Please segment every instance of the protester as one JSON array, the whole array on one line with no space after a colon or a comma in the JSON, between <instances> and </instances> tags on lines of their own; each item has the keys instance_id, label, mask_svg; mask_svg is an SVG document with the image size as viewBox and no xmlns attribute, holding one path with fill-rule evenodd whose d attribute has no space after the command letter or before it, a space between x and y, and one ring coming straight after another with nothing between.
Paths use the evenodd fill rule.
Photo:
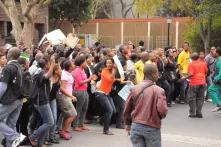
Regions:
<instances>
[{"instance_id":1,"label":"protester","mask_svg":"<svg viewBox=\"0 0 221 147\"><path fill-rule=\"evenodd\" d=\"M137 85L138 84L140 84L144 79L144 67L145 63L149 60L149 54L146 52L142 52L140 58L140 60L139 61L135 63L136 78Z\"/></svg>"},{"instance_id":2,"label":"protester","mask_svg":"<svg viewBox=\"0 0 221 147\"><path fill-rule=\"evenodd\" d=\"M77 114L78 114L73 126L75 131L88 131L89 129L84 126L84 122L86 115L86 114L88 107L89 100L89 96L87 91L88 83L90 83L93 77L94 76L90 76L88 79L84 70L87 67L86 60L85 56L77 56L75 60L75 65L77 66L73 72L72 73L72 74L74 78L74 93L73 93L77 98L77 102L76 106Z\"/></svg>"},{"instance_id":3,"label":"protester","mask_svg":"<svg viewBox=\"0 0 221 147\"><path fill-rule=\"evenodd\" d=\"M76 109L72 103L73 102L77 101L76 97L72 95L73 93L73 86L74 80L71 74L75 67L72 61L68 59L63 62L62 67L63 68L61 76L61 86L60 91L58 97L58 106L61 111L61 113L59 117L59 120L61 124L59 124L59 126L60 132L59 130L60 137L66 140L70 140L72 137L70 133L70 130L72 122L74 121L77 115Z\"/></svg>"},{"instance_id":4,"label":"protester","mask_svg":"<svg viewBox=\"0 0 221 147\"><path fill-rule=\"evenodd\" d=\"M158 70L156 66L152 64L145 64L144 70L145 80L140 84L134 87L131 91L126 103L124 114L124 120L127 127L127 131L130 133L131 130L131 140L134 147L148 146L155 147L161 147L161 134L160 130L161 126L161 119L165 118L167 113L167 105L165 93L163 89L157 86L155 82L158 80L159 76Z\"/></svg>"},{"instance_id":5,"label":"protester","mask_svg":"<svg viewBox=\"0 0 221 147\"><path fill-rule=\"evenodd\" d=\"M22 108L22 92L21 94L22 88L21 90L22 82L22 70L20 65L18 62L19 57L21 52L18 48L14 47L9 50L7 57L9 62L8 63L2 71L1 75L0 84L0 131L4 136L6 139L6 146L10 146L15 147L19 146L26 137L21 133L16 132L15 127L16 129L16 123L18 119L20 112Z\"/></svg>"},{"instance_id":6,"label":"protester","mask_svg":"<svg viewBox=\"0 0 221 147\"><path fill-rule=\"evenodd\" d=\"M202 109L204 102L204 96L206 81L206 77L208 69L207 68L207 64L205 64L205 62L200 61L203 59L199 59L199 55L198 53L193 53L191 56L191 60L193 61L189 64L188 69L189 84L188 97L188 101L190 109L189 112L189 117L193 118L198 117L196 118L201 118L203 117L202 113ZM204 53L203 56L201 53L201 58L204 57Z\"/></svg>"},{"instance_id":7,"label":"protester","mask_svg":"<svg viewBox=\"0 0 221 147\"><path fill-rule=\"evenodd\" d=\"M37 74L34 77L34 82L33 89L30 96L35 107L40 114L43 122L29 137L29 139L32 145L37 146L35 145L42 146L46 140L47 134L48 136L49 131L54 124L53 114L49 103L50 83L50 79L52 75L54 66L55 66L55 61L53 58L49 61L46 57L44 58L39 60L39 66L40 66L42 70Z\"/></svg>"},{"instance_id":8,"label":"protester","mask_svg":"<svg viewBox=\"0 0 221 147\"><path fill-rule=\"evenodd\" d=\"M107 58L104 63L105 67L102 71L101 74L101 79L100 84L98 87L97 93L95 94L96 100L100 103L100 107L101 105L103 111L102 114L104 126L103 131L104 134L108 135L112 135L114 134L110 131L109 127L112 115L113 114L116 112L112 97L109 96L110 91L111 93L112 86L115 80L115 76L117 71L116 67L114 64L114 60L111 58Z\"/></svg>"},{"instance_id":9,"label":"protester","mask_svg":"<svg viewBox=\"0 0 221 147\"><path fill-rule=\"evenodd\" d=\"M221 111L221 98L220 93L221 87L220 82L221 84L221 48L217 48L216 50L217 56L217 61L215 65L215 70L213 78L213 83L208 89L209 95L212 99L212 101L216 106L216 108L212 109L212 113L213 112Z\"/></svg>"},{"instance_id":10,"label":"protester","mask_svg":"<svg viewBox=\"0 0 221 147\"><path fill-rule=\"evenodd\" d=\"M190 62L190 56L189 47L189 43L187 42L186 41L183 45L183 51L179 54L178 58L178 62L177 62L179 70L179 73L182 79L184 79L181 84L180 95L179 99L179 103L183 104L186 103L187 103L186 95L186 91L188 86L188 84L187 80L185 80L188 75L188 66Z\"/></svg>"},{"instance_id":11,"label":"protester","mask_svg":"<svg viewBox=\"0 0 221 147\"><path fill-rule=\"evenodd\" d=\"M1 55L0 53L0 74L2 71L3 67L6 67L4 66L8 63L7 62L6 56L2 53Z\"/></svg>"}]
</instances>

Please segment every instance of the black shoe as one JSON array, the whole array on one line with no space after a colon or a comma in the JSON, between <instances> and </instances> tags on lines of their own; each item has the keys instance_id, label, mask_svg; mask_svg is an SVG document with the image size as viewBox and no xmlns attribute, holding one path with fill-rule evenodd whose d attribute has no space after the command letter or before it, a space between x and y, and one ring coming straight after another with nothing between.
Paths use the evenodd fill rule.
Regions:
<instances>
[{"instance_id":1,"label":"black shoe","mask_svg":"<svg viewBox=\"0 0 221 147\"><path fill-rule=\"evenodd\" d=\"M201 114L196 114L196 117L199 118L203 118L203 115Z\"/></svg>"},{"instance_id":2,"label":"black shoe","mask_svg":"<svg viewBox=\"0 0 221 147\"><path fill-rule=\"evenodd\" d=\"M115 135L110 131L104 131L103 134L108 135Z\"/></svg>"},{"instance_id":3,"label":"black shoe","mask_svg":"<svg viewBox=\"0 0 221 147\"><path fill-rule=\"evenodd\" d=\"M195 118L196 116L197 115L193 115L189 114L190 119L191 118Z\"/></svg>"},{"instance_id":4,"label":"black shoe","mask_svg":"<svg viewBox=\"0 0 221 147\"><path fill-rule=\"evenodd\" d=\"M116 128L119 129L125 129L125 126L123 125L117 125Z\"/></svg>"},{"instance_id":5,"label":"black shoe","mask_svg":"<svg viewBox=\"0 0 221 147\"><path fill-rule=\"evenodd\" d=\"M1 144L5 147L6 145L6 138L4 138L3 140L2 138Z\"/></svg>"}]
</instances>

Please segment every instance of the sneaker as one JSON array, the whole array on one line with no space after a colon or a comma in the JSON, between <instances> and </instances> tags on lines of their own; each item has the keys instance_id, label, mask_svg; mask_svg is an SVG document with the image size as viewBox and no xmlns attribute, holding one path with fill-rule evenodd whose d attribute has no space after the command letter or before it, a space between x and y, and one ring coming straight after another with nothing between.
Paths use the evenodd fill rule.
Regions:
<instances>
[{"instance_id":1,"label":"sneaker","mask_svg":"<svg viewBox=\"0 0 221 147\"><path fill-rule=\"evenodd\" d=\"M17 147L25 140L26 136L21 133L20 133L18 137L12 142L12 147Z\"/></svg>"},{"instance_id":2,"label":"sneaker","mask_svg":"<svg viewBox=\"0 0 221 147\"><path fill-rule=\"evenodd\" d=\"M49 141L54 144L59 144L60 143L59 139L54 137L55 138L51 138Z\"/></svg>"},{"instance_id":3,"label":"sneaker","mask_svg":"<svg viewBox=\"0 0 221 147\"><path fill-rule=\"evenodd\" d=\"M195 115L189 114L190 119L191 118L195 118L197 116Z\"/></svg>"}]
</instances>

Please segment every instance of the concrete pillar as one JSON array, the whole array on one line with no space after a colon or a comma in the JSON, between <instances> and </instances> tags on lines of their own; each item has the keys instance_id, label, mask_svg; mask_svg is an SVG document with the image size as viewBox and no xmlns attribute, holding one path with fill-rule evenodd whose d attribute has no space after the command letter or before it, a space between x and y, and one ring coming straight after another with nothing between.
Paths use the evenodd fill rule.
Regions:
<instances>
[{"instance_id":1,"label":"concrete pillar","mask_svg":"<svg viewBox=\"0 0 221 147\"><path fill-rule=\"evenodd\" d=\"M178 50L179 47L179 23L180 22L176 21L176 32L175 41L175 45Z\"/></svg>"},{"instance_id":2,"label":"concrete pillar","mask_svg":"<svg viewBox=\"0 0 221 147\"><path fill-rule=\"evenodd\" d=\"M124 44L124 22L121 22L121 44Z\"/></svg>"},{"instance_id":3,"label":"concrete pillar","mask_svg":"<svg viewBox=\"0 0 221 147\"><path fill-rule=\"evenodd\" d=\"M151 26L151 22L148 22L148 28L147 41L147 49L149 52L150 48L150 36Z\"/></svg>"},{"instance_id":4,"label":"concrete pillar","mask_svg":"<svg viewBox=\"0 0 221 147\"><path fill-rule=\"evenodd\" d=\"M99 23L96 23L96 36L98 40L99 37Z\"/></svg>"}]
</instances>

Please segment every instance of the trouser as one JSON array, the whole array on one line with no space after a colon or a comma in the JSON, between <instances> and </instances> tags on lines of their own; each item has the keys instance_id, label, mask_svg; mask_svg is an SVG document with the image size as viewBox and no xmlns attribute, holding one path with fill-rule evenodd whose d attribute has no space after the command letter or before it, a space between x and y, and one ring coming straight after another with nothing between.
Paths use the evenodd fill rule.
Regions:
<instances>
[{"instance_id":1,"label":"trouser","mask_svg":"<svg viewBox=\"0 0 221 147\"><path fill-rule=\"evenodd\" d=\"M207 88L209 88L212 84L213 86L213 82L212 78L213 74L210 74L207 78ZM207 90L206 97L207 100L210 99L212 98L210 97L209 94Z\"/></svg>"},{"instance_id":2,"label":"trouser","mask_svg":"<svg viewBox=\"0 0 221 147\"><path fill-rule=\"evenodd\" d=\"M53 118L53 116L49 103L48 104L35 106L36 108L39 112L41 116L43 123L37 130L36 129L32 135L30 135L30 139L32 140L36 140L38 141L38 145L43 145L44 142L51 127L53 127L54 123Z\"/></svg>"},{"instance_id":3,"label":"trouser","mask_svg":"<svg viewBox=\"0 0 221 147\"><path fill-rule=\"evenodd\" d=\"M211 85L208 89L209 96L211 97L213 102L215 105L219 105L220 107L221 103L221 85L217 84L212 84L214 85Z\"/></svg>"},{"instance_id":4,"label":"trouser","mask_svg":"<svg viewBox=\"0 0 221 147\"><path fill-rule=\"evenodd\" d=\"M29 107L29 111L31 112L31 116L29 117L28 128L28 133L29 135L33 133L35 129L36 130L42 123L42 121L41 116L37 109L33 106L33 105L32 103Z\"/></svg>"},{"instance_id":5,"label":"trouser","mask_svg":"<svg viewBox=\"0 0 221 147\"><path fill-rule=\"evenodd\" d=\"M51 128L49 132L49 139L53 139L55 136L57 125L56 126L57 118L57 102L55 98L54 100L50 101L49 105L50 104L51 111L53 116L53 120L54 124Z\"/></svg>"},{"instance_id":6,"label":"trouser","mask_svg":"<svg viewBox=\"0 0 221 147\"><path fill-rule=\"evenodd\" d=\"M29 121L30 114L29 107L29 103L27 102L23 104L18 120L16 126L18 132L20 132L25 135L28 136L28 132L27 128Z\"/></svg>"},{"instance_id":7,"label":"trouser","mask_svg":"<svg viewBox=\"0 0 221 147\"><path fill-rule=\"evenodd\" d=\"M190 85L189 87L188 94L188 100L190 109L189 112L190 115L195 115L202 114L202 108L204 103L204 99L205 85L201 85L193 86Z\"/></svg>"},{"instance_id":8,"label":"trouser","mask_svg":"<svg viewBox=\"0 0 221 147\"><path fill-rule=\"evenodd\" d=\"M172 91L171 86L167 80L160 80L157 82L157 86L158 85L164 89L165 91L166 96L168 104L169 103L173 102L172 101L171 93Z\"/></svg>"},{"instance_id":9,"label":"trouser","mask_svg":"<svg viewBox=\"0 0 221 147\"><path fill-rule=\"evenodd\" d=\"M131 139L133 146L134 147L161 147L161 133L160 129L151 127L146 125L135 123L133 123L131 129Z\"/></svg>"},{"instance_id":10,"label":"trouser","mask_svg":"<svg viewBox=\"0 0 221 147\"><path fill-rule=\"evenodd\" d=\"M110 96L103 93L98 92L95 94L96 98L96 99L100 104L103 111L102 112L104 124L104 128L103 131L108 131L109 129L109 127L112 115L116 112L116 109L114 105L112 97L110 97Z\"/></svg>"},{"instance_id":11,"label":"trouser","mask_svg":"<svg viewBox=\"0 0 221 147\"><path fill-rule=\"evenodd\" d=\"M74 92L73 96L74 94L77 98L76 109L77 113L77 117L73 124L73 126L74 128L80 126L78 127L83 127L84 119L85 121L86 114L88 107L89 97L87 91L74 91Z\"/></svg>"},{"instance_id":12,"label":"trouser","mask_svg":"<svg viewBox=\"0 0 221 147\"><path fill-rule=\"evenodd\" d=\"M0 131L4 136L6 139L6 145L7 147L11 147L12 146L12 142L20 135L16 132L16 125L20 112L22 108L22 102L21 100L17 100L15 101L9 105L4 105L0 104Z\"/></svg>"},{"instance_id":13,"label":"trouser","mask_svg":"<svg viewBox=\"0 0 221 147\"><path fill-rule=\"evenodd\" d=\"M116 122L116 127L118 127L122 126L123 122L123 114L125 105L125 101L119 96L117 91L113 91L115 92L112 92L110 96L115 98L113 100L113 101L115 105L116 109L116 116L115 114Z\"/></svg>"},{"instance_id":14,"label":"trouser","mask_svg":"<svg viewBox=\"0 0 221 147\"><path fill-rule=\"evenodd\" d=\"M95 94L90 92L90 90L87 91L89 96L89 101L88 108L86 116L87 119L90 120L94 117L92 116L98 116L100 111L99 110L98 104L96 100L95 99Z\"/></svg>"},{"instance_id":15,"label":"trouser","mask_svg":"<svg viewBox=\"0 0 221 147\"><path fill-rule=\"evenodd\" d=\"M183 101L187 102L186 92L188 87L188 82L189 81L185 80L181 82L180 93L180 99L178 100Z\"/></svg>"}]
</instances>

